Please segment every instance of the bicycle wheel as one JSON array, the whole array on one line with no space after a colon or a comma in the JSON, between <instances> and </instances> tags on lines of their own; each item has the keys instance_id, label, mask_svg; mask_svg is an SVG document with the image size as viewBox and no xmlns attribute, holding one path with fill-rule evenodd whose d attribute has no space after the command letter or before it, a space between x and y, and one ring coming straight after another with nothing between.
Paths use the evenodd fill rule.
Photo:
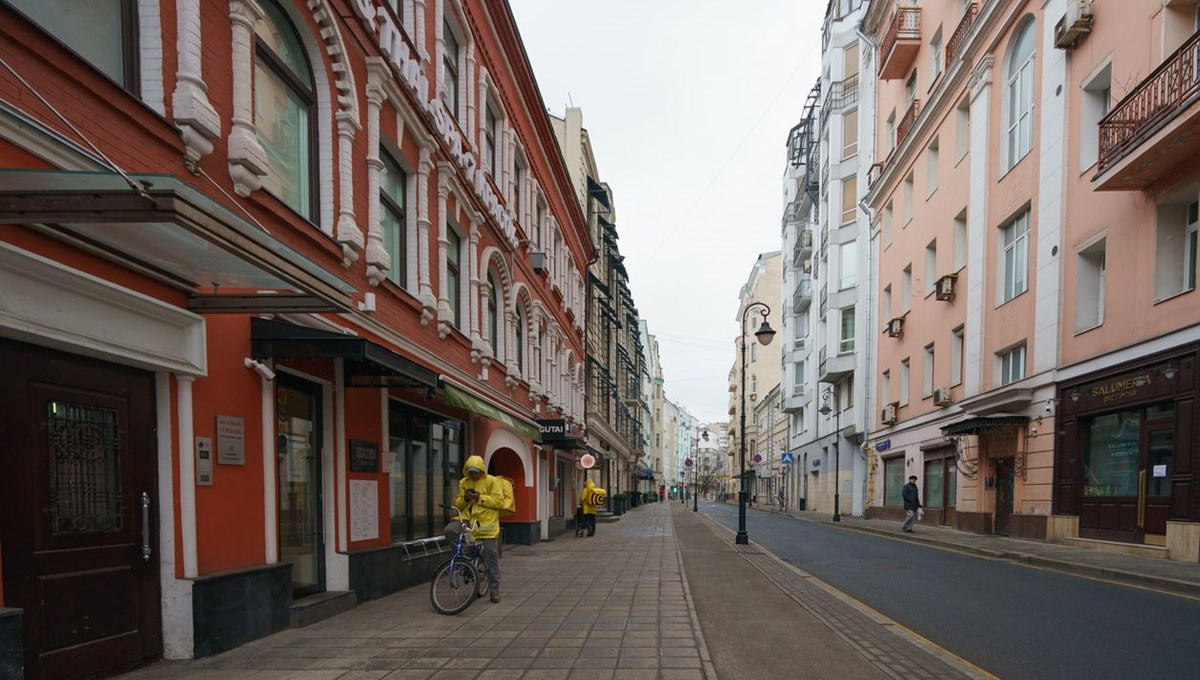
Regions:
<instances>
[{"instance_id":1,"label":"bicycle wheel","mask_svg":"<svg viewBox=\"0 0 1200 680\"><path fill-rule=\"evenodd\" d=\"M481 556L477 558L475 567L477 579L476 582L476 596L482 598L488 595L490 588L490 583L488 569L486 564Z\"/></svg>"},{"instance_id":2,"label":"bicycle wheel","mask_svg":"<svg viewBox=\"0 0 1200 680\"><path fill-rule=\"evenodd\" d=\"M431 603L440 614L453 615L466 609L476 597L477 573L473 565L462 559L447 561L436 571L432 580L430 593Z\"/></svg>"}]
</instances>

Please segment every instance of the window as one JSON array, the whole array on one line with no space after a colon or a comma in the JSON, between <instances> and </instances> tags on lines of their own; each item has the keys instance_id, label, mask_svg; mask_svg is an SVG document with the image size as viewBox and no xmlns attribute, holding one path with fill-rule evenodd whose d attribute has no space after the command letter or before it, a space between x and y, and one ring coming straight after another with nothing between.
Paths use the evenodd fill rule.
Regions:
<instances>
[{"instance_id":1,"label":"window","mask_svg":"<svg viewBox=\"0 0 1200 680\"><path fill-rule=\"evenodd\" d=\"M962 383L963 371L964 349L964 328L961 325L952 331L950 352L951 350L950 365L950 386L956 386Z\"/></svg>"},{"instance_id":2,"label":"window","mask_svg":"<svg viewBox=\"0 0 1200 680\"><path fill-rule=\"evenodd\" d=\"M519 223L524 219L521 213L522 207L522 200L523 187L525 176L525 167L520 159L514 159L514 165L513 182L514 182L512 202L512 211L516 219ZM528 230L526 232L528 236Z\"/></svg>"},{"instance_id":3,"label":"window","mask_svg":"<svg viewBox=\"0 0 1200 680\"><path fill-rule=\"evenodd\" d=\"M917 70L914 68L909 77L905 83L905 98L907 106L911 106L916 99L917 85Z\"/></svg>"},{"instance_id":4,"label":"window","mask_svg":"<svg viewBox=\"0 0 1200 680\"><path fill-rule=\"evenodd\" d=\"M500 357L499 311L501 307L499 302L501 291L493 275L490 271L487 276L487 295L485 315L485 330L487 339L491 346L495 356Z\"/></svg>"},{"instance_id":5,"label":"window","mask_svg":"<svg viewBox=\"0 0 1200 680\"><path fill-rule=\"evenodd\" d=\"M944 63L944 47L942 31L942 26L939 25L930 44L931 70L931 82L935 82L942 71Z\"/></svg>"},{"instance_id":6,"label":"window","mask_svg":"<svg viewBox=\"0 0 1200 680\"><path fill-rule=\"evenodd\" d=\"M449 23L443 21L443 29L444 51L443 55L444 87L443 101L449 112L454 118L458 119L459 85L459 59L460 49L458 41Z\"/></svg>"},{"instance_id":7,"label":"window","mask_svg":"<svg viewBox=\"0 0 1200 680\"><path fill-rule=\"evenodd\" d=\"M1176 192L1157 205L1157 219L1155 263L1155 299L1160 300L1194 289L1196 285L1198 209L1200 205L1197 201L1197 187L1191 186L1180 192Z\"/></svg>"},{"instance_id":8,"label":"window","mask_svg":"<svg viewBox=\"0 0 1200 680\"><path fill-rule=\"evenodd\" d=\"M842 119L842 138L843 142L842 159L846 160L857 155L858 151L858 110L856 109L845 113Z\"/></svg>"},{"instance_id":9,"label":"window","mask_svg":"<svg viewBox=\"0 0 1200 680\"><path fill-rule=\"evenodd\" d=\"M857 175L852 175L843 179L841 183L841 207L840 224L845 225L853 223L856 217L857 203Z\"/></svg>"},{"instance_id":10,"label":"window","mask_svg":"<svg viewBox=\"0 0 1200 680\"><path fill-rule=\"evenodd\" d=\"M896 114L894 108L885 122L885 135L884 139L887 146L885 150L885 155L893 149L895 144Z\"/></svg>"},{"instance_id":11,"label":"window","mask_svg":"<svg viewBox=\"0 0 1200 680\"><path fill-rule=\"evenodd\" d=\"M893 319L892 288L890 284L884 288L882 294L882 307L885 321Z\"/></svg>"},{"instance_id":12,"label":"window","mask_svg":"<svg viewBox=\"0 0 1200 680\"><path fill-rule=\"evenodd\" d=\"M839 289L844 290L856 286L856 249L853 241L849 243L839 246L840 264L839 262Z\"/></svg>"},{"instance_id":13,"label":"window","mask_svg":"<svg viewBox=\"0 0 1200 680\"><path fill-rule=\"evenodd\" d=\"M391 264L388 279L400 286L405 286L407 281L407 226L405 214L407 176L390 154L383 152L381 158L383 165L379 178L380 194L380 226L384 242Z\"/></svg>"},{"instance_id":14,"label":"window","mask_svg":"<svg viewBox=\"0 0 1200 680\"><path fill-rule=\"evenodd\" d=\"M132 92L137 90L137 59L136 22L137 9L135 0L92 0L86 3L75 0L6 0L42 29L105 75Z\"/></svg>"},{"instance_id":15,"label":"window","mask_svg":"<svg viewBox=\"0 0 1200 680\"><path fill-rule=\"evenodd\" d=\"M934 382L935 352L934 345L931 344L924 347L922 387L922 397L928 397L932 395L934 388Z\"/></svg>"},{"instance_id":16,"label":"window","mask_svg":"<svg viewBox=\"0 0 1200 680\"><path fill-rule=\"evenodd\" d=\"M905 483L905 461L902 455L884 460L884 505L888 507L903 507L902 490Z\"/></svg>"},{"instance_id":17,"label":"window","mask_svg":"<svg viewBox=\"0 0 1200 680\"><path fill-rule=\"evenodd\" d=\"M393 543L434 536L449 519L448 514L441 511L438 506L452 504L465 457L463 437L464 423L418 409L391 402L388 409L388 453L385 460L391 460L388 479L391 535Z\"/></svg>"},{"instance_id":18,"label":"window","mask_svg":"<svg viewBox=\"0 0 1200 680\"><path fill-rule=\"evenodd\" d=\"M901 308L903 313L908 313L911 309L912 285L912 266L910 262L905 268L902 273Z\"/></svg>"},{"instance_id":19,"label":"window","mask_svg":"<svg viewBox=\"0 0 1200 680\"><path fill-rule=\"evenodd\" d=\"M751 349L751 355L750 359L751 363L756 362L757 358L757 348L759 344L755 343L750 345Z\"/></svg>"},{"instance_id":20,"label":"window","mask_svg":"<svg viewBox=\"0 0 1200 680\"><path fill-rule=\"evenodd\" d=\"M1075 331L1080 332L1101 325L1104 321L1106 274L1106 239L1102 238L1078 250L1076 263L1075 320Z\"/></svg>"},{"instance_id":21,"label":"window","mask_svg":"<svg viewBox=\"0 0 1200 680\"><path fill-rule=\"evenodd\" d=\"M1006 170L1014 166L1031 150L1034 78L1034 67L1033 60L1035 45L1034 23L1032 19L1028 19L1017 29L1010 47L1006 64L1007 84L1006 94L1007 100Z\"/></svg>"},{"instance_id":22,"label":"window","mask_svg":"<svg viewBox=\"0 0 1200 680\"><path fill-rule=\"evenodd\" d=\"M882 234L885 245L892 243L892 226L894 217L893 204L889 201L884 210L882 221Z\"/></svg>"},{"instance_id":23,"label":"window","mask_svg":"<svg viewBox=\"0 0 1200 680\"><path fill-rule=\"evenodd\" d=\"M999 274L1003 277L1000 282L999 303L1003 304L1027 290L1028 286L1029 220L1029 212L1027 208L1021 215L1000 229L1000 245L1002 261Z\"/></svg>"},{"instance_id":24,"label":"window","mask_svg":"<svg viewBox=\"0 0 1200 680\"><path fill-rule=\"evenodd\" d=\"M927 149L926 157L927 165L927 197L932 196L936 191L939 185L939 167L940 163L939 142L936 137Z\"/></svg>"},{"instance_id":25,"label":"window","mask_svg":"<svg viewBox=\"0 0 1200 680\"><path fill-rule=\"evenodd\" d=\"M1099 147L1099 122L1110 111L1112 103L1111 63L1106 65L1083 87L1080 112L1081 118L1080 173L1094 165L1098 161Z\"/></svg>"},{"instance_id":26,"label":"window","mask_svg":"<svg viewBox=\"0 0 1200 680\"><path fill-rule=\"evenodd\" d=\"M926 297L934 292L938 276L937 273L937 245L936 238L925 247L925 282L924 289Z\"/></svg>"},{"instance_id":27,"label":"window","mask_svg":"<svg viewBox=\"0 0 1200 680\"><path fill-rule=\"evenodd\" d=\"M909 402L910 380L910 360L906 358L901 361L899 381L899 406L907 406Z\"/></svg>"},{"instance_id":28,"label":"window","mask_svg":"<svg viewBox=\"0 0 1200 680\"><path fill-rule=\"evenodd\" d=\"M447 225L447 233L448 242L446 258L446 265L447 281L446 288L448 300L453 313L452 320L455 327L461 327L462 318L461 311L460 288L461 236Z\"/></svg>"},{"instance_id":29,"label":"window","mask_svg":"<svg viewBox=\"0 0 1200 680\"><path fill-rule=\"evenodd\" d=\"M497 175L496 168L497 163L496 142L498 136L498 119L495 114L492 105L489 103L485 105L485 116L483 152L484 156L483 160L484 166L490 176L496 179Z\"/></svg>"},{"instance_id":30,"label":"window","mask_svg":"<svg viewBox=\"0 0 1200 680\"><path fill-rule=\"evenodd\" d=\"M315 116L314 80L297 31L276 2L261 2L266 17L256 25L254 90L255 124L259 141L266 153L269 163L269 172L262 180L262 186L308 220L316 215L314 183L316 174L313 168L315 141L312 121Z\"/></svg>"},{"instance_id":31,"label":"window","mask_svg":"<svg viewBox=\"0 0 1200 680\"><path fill-rule=\"evenodd\" d=\"M859 43L855 42L845 47L843 54L843 81L848 80L859 75L859 60L860 50Z\"/></svg>"},{"instance_id":32,"label":"window","mask_svg":"<svg viewBox=\"0 0 1200 680\"><path fill-rule=\"evenodd\" d=\"M911 172L905 178L903 187L904 211L904 221L905 225L912 220L913 214L914 186L914 178Z\"/></svg>"},{"instance_id":33,"label":"window","mask_svg":"<svg viewBox=\"0 0 1200 680\"><path fill-rule=\"evenodd\" d=\"M853 352L855 348L855 307L851 306L841 310L839 353L844 354Z\"/></svg>"},{"instance_id":34,"label":"window","mask_svg":"<svg viewBox=\"0 0 1200 680\"><path fill-rule=\"evenodd\" d=\"M794 394L799 394L803 392L805 383L805 361L801 360L801 361L794 362Z\"/></svg>"},{"instance_id":35,"label":"window","mask_svg":"<svg viewBox=\"0 0 1200 680\"><path fill-rule=\"evenodd\" d=\"M968 98L964 98L957 108L955 113L956 145L955 151L956 157L956 163L962 159L966 155L970 148L970 103Z\"/></svg>"},{"instance_id":36,"label":"window","mask_svg":"<svg viewBox=\"0 0 1200 680\"><path fill-rule=\"evenodd\" d=\"M1000 385L1007 385L1022 380L1025 376L1025 358L1026 350L1025 345L1021 344L999 355Z\"/></svg>"},{"instance_id":37,"label":"window","mask_svg":"<svg viewBox=\"0 0 1200 680\"><path fill-rule=\"evenodd\" d=\"M525 361L527 318L523 304L518 304L516 312L515 345L516 363L517 369L523 377L527 377L527 369Z\"/></svg>"},{"instance_id":38,"label":"window","mask_svg":"<svg viewBox=\"0 0 1200 680\"><path fill-rule=\"evenodd\" d=\"M891 404L891 374L889 369L882 372L880 387L880 402L885 405Z\"/></svg>"},{"instance_id":39,"label":"window","mask_svg":"<svg viewBox=\"0 0 1200 680\"><path fill-rule=\"evenodd\" d=\"M952 265L953 271L957 271L961 269L966 265L967 247L968 243L967 226L967 209L965 208L954 218L953 231L953 261Z\"/></svg>"}]
</instances>

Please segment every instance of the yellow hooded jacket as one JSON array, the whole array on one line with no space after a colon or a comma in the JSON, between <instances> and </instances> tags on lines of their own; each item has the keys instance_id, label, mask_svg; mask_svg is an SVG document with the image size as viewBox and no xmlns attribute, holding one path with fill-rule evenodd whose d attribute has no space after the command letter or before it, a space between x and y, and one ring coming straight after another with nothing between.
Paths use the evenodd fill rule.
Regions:
<instances>
[{"instance_id":1,"label":"yellow hooded jacket","mask_svg":"<svg viewBox=\"0 0 1200 680\"><path fill-rule=\"evenodd\" d=\"M602 503L606 494L605 490L595 486L594 482L590 479L585 482L585 486L580 498L583 514L593 515L597 513L597 506Z\"/></svg>"},{"instance_id":2,"label":"yellow hooded jacket","mask_svg":"<svg viewBox=\"0 0 1200 680\"><path fill-rule=\"evenodd\" d=\"M498 478L487 474L482 456L472 455L467 458L463 468L463 476L459 481L458 490L454 504L473 525L472 535L478 539L496 538L500 532L499 512L505 503L503 486ZM484 475L478 480L472 480L466 471L473 467L484 471ZM479 498L474 501L466 501L465 492L469 489L473 489L479 493Z\"/></svg>"}]
</instances>

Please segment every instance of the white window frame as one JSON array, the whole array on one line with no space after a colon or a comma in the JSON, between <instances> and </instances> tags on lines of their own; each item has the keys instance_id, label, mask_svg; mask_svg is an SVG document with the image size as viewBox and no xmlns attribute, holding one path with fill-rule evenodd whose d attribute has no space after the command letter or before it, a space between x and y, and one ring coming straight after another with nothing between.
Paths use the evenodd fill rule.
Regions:
<instances>
[{"instance_id":1,"label":"white window frame","mask_svg":"<svg viewBox=\"0 0 1200 680\"><path fill-rule=\"evenodd\" d=\"M1036 27L1034 20L1030 19L1022 23L1014 33L1006 61L1006 82L1005 131L1005 171L1010 170L1031 151L1032 147L1035 79ZM1021 39L1029 34L1029 53L1019 63L1015 60L1021 55L1016 51L1021 45Z\"/></svg>"},{"instance_id":2,"label":"white window frame","mask_svg":"<svg viewBox=\"0 0 1200 680\"><path fill-rule=\"evenodd\" d=\"M901 360L900 367L899 386L900 392L898 402L900 406L908 406L909 400L911 370L910 359L907 357Z\"/></svg>"},{"instance_id":3,"label":"white window frame","mask_svg":"<svg viewBox=\"0 0 1200 680\"><path fill-rule=\"evenodd\" d=\"M856 308L853 306L840 309L839 318L839 354L848 354L855 352L856 328L857 321L856 316ZM850 322L849 329L847 329L847 317Z\"/></svg>"},{"instance_id":4,"label":"white window frame","mask_svg":"<svg viewBox=\"0 0 1200 680\"><path fill-rule=\"evenodd\" d=\"M1076 258L1075 297L1075 332L1080 333L1103 325L1106 293L1106 236L1101 236L1091 240L1077 249Z\"/></svg>"},{"instance_id":5,"label":"white window frame","mask_svg":"<svg viewBox=\"0 0 1200 680\"><path fill-rule=\"evenodd\" d=\"M951 334L950 377L950 386L957 386L963 382L963 361L965 354L965 330L962 325L952 330Z\"/></svg>"},{"instance_id":6,"label":"white window frame","mask_svg":"<svg viewBox=\"0 0 1200 680\"><path fill-rule=\"evenodd\" d=\"M998 236L998 247L999 255L997 300L998 306L1004 304L1028 290L1029 280L1030 211L1027 207L1015 218L999 229Z\"/></svg>"},{"instance_id":7,"label":"white window frame","mask_svg":"<svg viewBox=\"0 0 1200 680\"><path fill-rule=\"evenodd\" d=\"M934 389L935 361L935 347L932 343L924 347L922 386L922 397L931 397Z\"/></svg>"},{"instance_id":8,"label":"white window frame","mask_svg":"<svg viewBox=\"0 0 1200 680\"><path fill-rule=\"evenodd\" d=\"M1003 386L1015 383L1025 378L1026 348L1025 342L997 354L998 385Z\"/></svg>"}]
</instances>

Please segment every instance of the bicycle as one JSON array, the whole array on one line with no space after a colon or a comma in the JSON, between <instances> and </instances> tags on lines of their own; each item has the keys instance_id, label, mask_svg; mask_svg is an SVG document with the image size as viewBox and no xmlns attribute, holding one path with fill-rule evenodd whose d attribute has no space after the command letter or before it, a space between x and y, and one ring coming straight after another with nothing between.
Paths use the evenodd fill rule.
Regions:
<instances>
[{"instance_id":1,"label":"bicycle","mask_svg":"<svg viewBox=\"0 0 1200 680\"><path fill-rule=\"evenodd\" d=\"M430 598L433 606L440 614L453 615L462 612L477 598L486 596L489 591L488 571L483 556L483 546L471 534L471 524L456 507L441 504L441 508L454 511L454 517L442 531L454 547L451 558L436 570L431 581Z\"/></svg>"}]
</instances>

